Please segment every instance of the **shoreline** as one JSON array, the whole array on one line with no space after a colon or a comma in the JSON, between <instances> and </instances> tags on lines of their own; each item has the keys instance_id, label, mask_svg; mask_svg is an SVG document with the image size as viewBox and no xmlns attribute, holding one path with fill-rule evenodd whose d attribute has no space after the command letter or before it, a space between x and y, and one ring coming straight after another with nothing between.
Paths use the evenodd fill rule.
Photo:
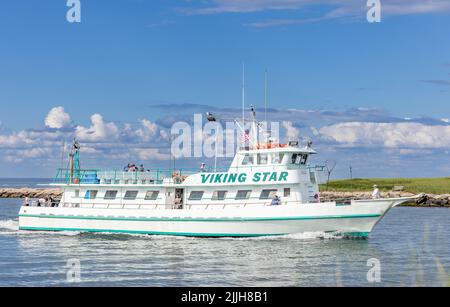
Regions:
<instances>
[{"instance_id":1,"label":"shoreline","mask_svg":"<svg viewBox=\"0 0 450 307\"><path fill-rule=\"evenodd\" d=\"M50 197L58 199L62 196L62 191L57 188L0 188L0 198L8 199L32 198L41 198ZM322 201L338 201L344 199L358 198L361 199L371 199L371 191L344 192L340 191L324 191L320 193ZM434 195L436 194L426 194L427 197L420 204L415 202L407 203L401 206L412 207L446 207L450 208L450 194ZM400 192L390 191L388 192L381 192L382 198L386 198L409 197L415 195L415 194L407 192Z\"/></svg>"}]
</instances>

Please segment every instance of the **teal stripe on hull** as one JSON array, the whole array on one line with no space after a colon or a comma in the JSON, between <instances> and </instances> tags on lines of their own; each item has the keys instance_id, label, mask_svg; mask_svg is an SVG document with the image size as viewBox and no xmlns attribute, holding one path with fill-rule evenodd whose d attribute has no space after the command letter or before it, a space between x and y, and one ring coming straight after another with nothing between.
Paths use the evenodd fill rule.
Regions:
<instances>
[{"instance_id":1,"label":"teal stripe on hull","mask_svg":"<svg viewBox=\"0 0 450 307\"><path fill-rule=\"evenodd\" d=\"M196 233L174 232L165 232L145 231L123 230L97 229L68 228L57 228L35 227L19 227L19 230L34 231L56 231L54 232L63 231L78 231L82 232L103 233L112 233L135 234L162 235L173 236L199 237L249 237L272 236L281 236L287 234L243 234L221 233Z\"/></svg>"},{"instance_id":2,"label":"teal stripe on hull","mask_svg":"<svg viewBox=\"0 0 450 307\"><path fill-rule=\"evenodd\" d=\"M366 238L371 234L368 232L348 232L341 234L345 237L358 238Z\"/></svg>"},{"instance_id":3,"label":"teal stripe on hull","mask_svg":"<svg viewBox=\"0 0 450 307\"><path fill-rule=\"evenodd\" d=\"M281 236L288 235L287 233L273 234L243 234L221 233L197 233L175 232L166 232L144 231L122 230L98 229L67 228L58 228L36 227L19 227L19 230L32 231L50 231L54 232L67 231L71 231L97 233L110 233L133 234L162 235L171 236L199 237L254 237ZM368 232L348 232L341 234L345 237L362 238L367 238L370 233ZM340 234L336 232L336 236ZM335 233L333 230L331 233Z\"/></svg>"},{"instance_id":4,"label":"teal stripe on hull","mask_svg":"<svg viewBox=\"0 0 450 307\"><path fill-rule=\"evenodd\" d=\"M132 217L128 218L122 217L112 217L90 216L70 216L48 215L40 215L24 214L20 214L19 217L43 218L48 219L71 219L94 220L103 220L136 221L149 221L172 222L247 222L260 221L303 220L337 219L367 218L372 218L381 217L381 214L372 214L350 215L326 216L316 216L294 217L280 217L258 218L188 218L136 218Z\"/></svg>"}]
</instances>

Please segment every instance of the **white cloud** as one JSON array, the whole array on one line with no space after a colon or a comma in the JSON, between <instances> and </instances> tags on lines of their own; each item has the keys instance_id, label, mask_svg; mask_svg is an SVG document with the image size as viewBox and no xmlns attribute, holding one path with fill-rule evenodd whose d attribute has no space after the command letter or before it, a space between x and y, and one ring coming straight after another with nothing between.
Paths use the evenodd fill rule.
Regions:
<instances>
[{"instance_id":1,"label":"white cloud","mask_svg":"<svg viewBox=\"0 0 450 307\"><path fill-rule=\"evenodd\" d=\"M365 0L213 0L199 6L178 10L189 15L200 15L230 13L252 13L270 10L304 10L309 9L314 6L323 6L330 9L322 15L312 17L283 19L275 19L258 21L246 24L255 27L268 27L275 26L299 24L307 22L316 22L329 19L344 18L366 19L367 8ZM450 2L447 0L430 0L426 1L422 0L381 0L383 16L395 15L424 14L450 12Z\"/></svg>"},{"instance_id":2,"label":"white cloud","mask_svg":"<svg viewBox=\"0 0 450 307\"><path fill-rule=\"evenodd\" d=\"M81 141L91 142L112 141L118 138L119 132L119 128L112 122L108 123L104 121L102 116L99 114L95 114L91 116L91 126L88 128L81 126L77 126L75 132L75 137Z\"/></svg>"},{"instance_id":3,"label":"white cloud","mask_svg":"<svg viewBox=\"0 0 450 307\"><path fill-rule=\"evenodd\" d=\"M356 10L367 12L366 0L211 0L201 7L180 10L188 14L207 14L230 13L250 13L271 10L299 10L311 5L325 5L337 7L331 11L333 15L344 15ZM392 0L382 0L381 2L383 11L390 14L412 14L425 13L442 12L450 10L450 3L446 0Z\"/></svg>"},{"instance_id":4,"label":"white cloud","mask_svg":"<svg viewBox=\"0 0 450 307\"><path fill-rule=\"evenodd\" d=\"M140 159L145 161L150 160L169 160L170 158L170 154L168 154L160 153L159 149L155 148L147 148L143 149L134 149L133 152L138 155Z\"/></svg>"},{"instance_id":5,"label":"white cloud","mask_svg":"<svg viewBox=\"0 0 450 307\"><path fill-rule=\"evenodd\" d=\"M320 128L319 131L321 137L334 141L346 146L364 146L368 147L377 146L381 146L389 148L400 148L404 147L411 148L450 148L450 125L427 125L416 123L372 123L353 122L349 123L340 123Z\"/></svg>"},{"instance_id":6,"label":"white cloud","mask_svg":"<svg viewBox=\"0 0 450 307\"><path fill-rule=\"evenodd\" d=\"M13 148L22 147L35 144L35 140L31 139L26 131L21 131L17 133L15 131L14 133L7 135L0 135L0 148Z\"/></svg>"},{"instance_id":7,"label":"white cloud","mask_svg":"<svg viewBox=\"0 0 450 307\"><path fill-rule=\"evenodd\" d=\"M158 130L158 126L150 121L146 119L142 119L144 120L140 120L141 126L141 128L136 131L136 135L144 141L148 141L152 139L157 134Z\"/></svg>"},{"instance_id":8,"label":"white cloud","mask_svg":"<svg viewBox=\"0 0 450 307\"><path fill-rule=\"evenodd\" d=\"M65 112L64 108L60 106L58 107L52 108L45 119L45 125L50 128L60 129L69 126L71 123L71 119L69 114Z\"/></svg>"},{"instance_id":9,"label":"white cloud","mask_svg":"<svg viewBox=\"0 0 450 307\"><path fill-rule=\"evenodd\" d=\"M286 128L286 138L290 141L294 141L299 140L300 133L298 129L297 128L293 126L292 122L288 121L284 121L282 122L282 126L285 130Z\"/></svg>"}]
</instances>

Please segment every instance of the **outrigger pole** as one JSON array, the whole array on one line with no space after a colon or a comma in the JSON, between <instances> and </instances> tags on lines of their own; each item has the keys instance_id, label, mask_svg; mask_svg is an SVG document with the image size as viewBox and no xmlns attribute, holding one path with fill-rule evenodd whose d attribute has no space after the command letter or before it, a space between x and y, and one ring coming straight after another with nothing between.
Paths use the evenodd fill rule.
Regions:
<instances>
[{"instance_id":1,"label":"outrigger pole","mask_svg":"<svg viewBox=\"0 0 450 307\"><path fill-rule=\"evenodd\" d=\"M243 61L242 66L242 119L243 127L245 127L245 64Z\"/></svg>"},{"instance_id":2,"label":"outrigger pole","mask_svg":"<svg viewBox=\"0 0 450 307\"><path fill-rule=\"evenodd\" d=\"M76 183L78 183L80 175L80 165L79 156L80 146L77 140L75 138L73 142L72 148L69 154L69 169L70 173L69 182L70 184L74 183L74 179L78 182L75 182Z\"/></svg>"},{"instance_id":3,"label":"outrigger pole","mask_svg":"<svg viewBox=\"0 0 450 307\"><path fill-rule=\"evenodd\" d=\"M218 127L219 123L217 123L217 119L216 118L212 113L208 112L207 113L207 120L210 122L216 122L215 141L215 156L214 167L214 171L217 172L217 165L218 147Z\"/></svg>"}]
</instances>

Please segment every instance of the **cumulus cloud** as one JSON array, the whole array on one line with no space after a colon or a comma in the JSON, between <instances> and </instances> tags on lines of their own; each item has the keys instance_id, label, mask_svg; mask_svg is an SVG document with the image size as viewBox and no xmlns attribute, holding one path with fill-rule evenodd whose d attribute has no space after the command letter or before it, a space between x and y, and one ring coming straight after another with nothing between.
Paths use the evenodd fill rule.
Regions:
<instances>
[{"instance_id":1,"label":"cumulus cloud","mask_svg":"<svg viewBox=\"0 0 450 307\"><path fill-rule=\"evenodd\" d=\"M136 131L136 135L142 139L144 141L148 141L152 139L157 134L158 130L158 126L154 123L153 124L150 120L144 119L140 120L141 126L141 128Z\"/></svg>"},{"instance_id":2,"label":"cumulus cloud","mask_svg":"<svg viewBox=\"0 0 450 307\"><path fill-rule=\"evenodd\" d=\"M50 128L59 129L67 127L72 124L71 123L71 119L69 114L65 112L64 108L60 106L51 109L45 119L45 125Z\"/></svg>"},{"instance_id":3,"label":"cumulus cloud","mask_svg":"<svg viewBox=\"0 0 450 307\"><path fill-rule=\"evenodd\" d=\"M341 123L323 127L318 130L321 137L338 143L347 146L362 146L366 147L379 146L390 148L450 148L450 125L436 125L430 126L418 123L374 123L350 122L348 123Z\"/></svg>"},{"instance_id":4,"label":"cumulus cloud","mask_svg":"<svg viewBox=\"0 0 450 307\"><path fill-rule=\"evenodd\" d=\"M163 153L162 154L158 148L145 148L143 149L134 149L133 151L139 158L140 159L144 161L153 160L169 160L170 158L170 154Z\"/></svg>"},{"instance_id":5,"label":"cumulus cloud","mask_svg":"<svg viewBox=\"0 0 450 307\"><path fill-rule=\"evenodd\" d=\"M293 125L291 121L284 121L282 122L282 126L285 130L286 128L286 138L289 140L299 140L300 133L298 129L295 127Z\"/></svg>"},{"instance_id":6,"label":"cumulus cloud","mask_svg":"<svg viewBox=\"0 0 450 307\"><path fill-rule=\"evenodd\" d=\"M95 114L91 116L91 126L87 128L88 127L78 126L76 127L75 134L76 138L82 141L92 142L111 141L118 138L119 134L119 129L114 122L105 122L101 114Z\"/></svg>"},{"instance_id":7,"label":"cumulus cloud","mask_svg":"<svg viewBox=\"0 0 450 307\"><path fill-rule=\"evenodd\" d=\"M15 148L22 147L35 144L35 140L29 137L29 133L25 131L21 131L19 132L14 132L11 134L4 135L0 135L0 148Z\"/></svg>"},{"instance_id":8,"label":"cumulus cloud","mask_svg":"<svg viewBox=\"0 0 450 307\"><path fill-rule=\"evenodd\" d=\"M311 110L293 109L285 110L272 108L269 112L269 121L274 121L280 125L281 138L298 139L300 135L300 128L306 139L311 137L320 153L319 160L332 159L339 160L352 159L351 164L357 168L371 169L367 162L367 156L378 157L382 155L389 158L391 164L401 169L401 165L422 159L423 155L441 157L450 153L450 126L448 118L411 118L393 117L383 110L370 108L359 108L344 110ZM33 166L36 171L41 171L44 165L53 169L60 165L63 139L68 145L74 137L78 138L81 144L83 167L104 168L114 168L128 162L151 164L157 164L170 159L169 151L171 138L167 128L161 126L158 119L142 119L135 123L125 123L121 124L104 119L101 114L93 114L89 125L73 125L69 115L62 109L53 108L46 117L46 129L27 129L20 131L14 131L4 128L0 130L0 163L5 162L9 165L16 163ZM240 109L192 105L196 112L203 114L207 111L212 111L223 119L241 118L242 114ZM169 113L188 122L192 122L192 110L184 105L168 105ZM236 134L239 140L240 134L233 130L225 130L229 134ZM183 164L195 163L194 160L179 160ZM204 137L201 131L196 131L193 137ZM361 159L360 166L356 165L355 159ZM64 152L68 153L68 146Z\"/></svg>"},{"instance_id":9,"label":"cumulus cloud","mask_svg":"<svg viewBox=\"0 0 450 307\"><path fill-rule=\"evenodd\" d=\"M53 165L60 161L63 141L66 145L64 152L68 153L72 138L76 138L80 141L84 160L93 163L92 167L96 167L98 163L113 163L117 162L121 163L125 160L167 160L170 156L159 152L158 148L170 148L168 144L170 140L168 133L160 129L158 125L148 119L141 119L138 124L124 123L120 125L114 122L105 120L101 114L92 114L90 125L86 126L80 125L74 126L69 114L61 106L51 109L45 119L46 129L26 129L19 131L9 131L0 124L0 160L10 163L17 163L39 161L34 163L40 163L44 160ZM151 140L153 149L141 149L148 145Z\"/></svg>"}]
</instances>

